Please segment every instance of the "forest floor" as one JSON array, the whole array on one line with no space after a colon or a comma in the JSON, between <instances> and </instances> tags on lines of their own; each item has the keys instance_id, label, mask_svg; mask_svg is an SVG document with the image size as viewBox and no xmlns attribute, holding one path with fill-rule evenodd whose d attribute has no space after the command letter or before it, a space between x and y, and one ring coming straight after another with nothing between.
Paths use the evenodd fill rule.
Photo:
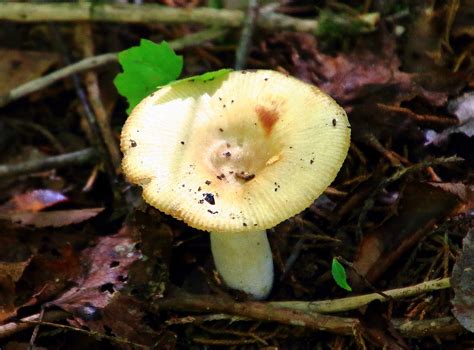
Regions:
<instances>
[{"instance_id":1,"label":"forest floor","mask_svg":"<svg viewBox=\"0 0 474 350\"><path fill-rule=\"evenodd\" d=\"M246 11L245 1L162 0L158 3L126 4L115 2L62 4L58 3L0 2L0 328L0 349L150 349L205 349L222 347L244 349L474 349L474 237L473 222L474 188L474 1L361 1L356 7L353 2L319 1L249 1L255 6ZM274 261L275 281L269 298L256 302L226 288L213 266L208 233L193 229L143 203L139 189L127 183L121 171L120 132L127 117L127 102L115 89L113 80L121 70L116 53L138 44L142 37L158 43L165 39L184 59L183 78L223 68L270 69L292 75L325 91L346 110L351 126L351 143L347 159L333 184L306 210L268 231ZM334 257L344 266L352 292L340 288L330 274Z\"/></svg>"}]
</instances>

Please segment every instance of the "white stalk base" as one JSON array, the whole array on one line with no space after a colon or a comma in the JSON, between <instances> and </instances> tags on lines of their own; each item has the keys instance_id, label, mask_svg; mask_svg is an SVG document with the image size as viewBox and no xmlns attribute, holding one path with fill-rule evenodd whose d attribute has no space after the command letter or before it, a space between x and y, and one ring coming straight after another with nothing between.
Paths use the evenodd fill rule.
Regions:
<instances>
[{"instance_id":1,"label":"white stalk base","mask_svg":"<svg viewBox=\"0 0 474 350\"><path fill-rule=\"evenodd\" d=\"M273 265L272 254L265 230L264 231L237 233L215 232L211 232L210 236L211 242L211 248L213 255L215 265L226 285L234 289L242 291L250 295L256 299L262 299L266 298L271 290L273 282Z\"/></svg>"}]
</instances>

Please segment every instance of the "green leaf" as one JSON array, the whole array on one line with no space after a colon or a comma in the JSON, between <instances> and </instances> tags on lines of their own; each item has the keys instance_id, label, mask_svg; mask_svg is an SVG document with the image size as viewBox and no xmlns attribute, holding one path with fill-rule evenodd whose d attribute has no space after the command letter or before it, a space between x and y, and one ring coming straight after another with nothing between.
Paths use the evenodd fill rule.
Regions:
<instances>
[{"instance_id":1,"label":"green leaf","mask_svg":"<svg viewBox=\"0 0 474 350\"><path fill-rule=\"evenodd\" d=\"M228 74L233 70L231 69L220 69L220 70L203 73L203 74L186 78L174 81L168 84L169 85L173 85L189 81L199 81L204 82L211 81L217 78L226 76Z\"/></svg>"},{"instance_id":2,"label":"green leaf","mask_svg":"<svg viewBox=\"0 0 474 350\"><path fill-rule=\"evenodd\" d=\"M332 270L331 270L333 278L338 286L348 291L352 291L352 289L349 285L347 281L347 278L346 273L344 268L341 264L337 259L338 258L333 258L332 263Z\"/></svg>"},{"instance_id":3,"label":"green leaf","mask_svg":"<svg viewBox=\"0 0 474 350\"><path fill-rule=\"evenodd\" d=\"M217 9L222 9L223 7L222 0L208 0L207 3L207 7Z\"/></svg>"},{"instance_id":4,"label":"green leaf","mask_svg":"<svg viewBox=\"0 0 474 350\"><path fill-rule=\"evenodd\" d=\"M181 73L183 66L183 58L175 53L168 43L164 41L157 45L151 41L142 38L139 46L132 47L119 53L118 58L123 70L113 81L119 93L126 98L129 104L128 113L145 97L157 89L157 87L166 85L178 78Z\"/></svg>"},{"instance_id":5,"label":"green leaf","mask_svg":"<svg viewBox=\"0 0 474 350\"><path fill-rule=\"evenodd\" d=\"M315 35L325 39L338 41L346 39L348 37L352 37L364 32L370 30L370 26L368 23L364 22L358 17L342 13L336 13L329 10L321 10L318 19L318 25L315 31Z\"/></svg>"}]
</instances>

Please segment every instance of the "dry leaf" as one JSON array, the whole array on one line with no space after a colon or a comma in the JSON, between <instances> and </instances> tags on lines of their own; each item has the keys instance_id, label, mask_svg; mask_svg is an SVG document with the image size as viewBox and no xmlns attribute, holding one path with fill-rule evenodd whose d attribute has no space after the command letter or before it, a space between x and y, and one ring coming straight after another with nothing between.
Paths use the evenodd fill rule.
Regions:
<instances>
[{"instance_id":1,"label":"dry leaf","mask_svg":"<svg viewBox=\"0 0 474 350\"><path fill-rule=\"evenodd\" d=\"M458 118L460 124L446 129L439 133L438 133L433 130L429 130L426 134L426 144L440 145L447 141L452 134L462 134L469 138L474 137L474 92L469 92L451 101L448 106L448 110Z\"/></svg>"},{"instance_id":2,"label":"dry leaf","mask_svg":"<svg viewBox=\"0 0 474 350\"><path fill-rule=\"evenodd\" d=\"M69 199L60 192L48 189L38 189L35 190L16 195L7 202L0 207L0 213L5 212L37 212L44 209L59 203L64 202Z\"/></svg>"},{"instance_id":3,"label":"dry leaf","mask_svg":"<svg viewBox=\"0 0 474 350\"><path fill-rule=\"evenodd\" d=\"M25 269L30 263L31 259L27 259L29 260L18 262L0 262L0 323L6 319L15 315L17 308L15 307L16 293L15 289L16 283L21 277Z\"/></svg>"},{"instance_id":4,"label":"dry leaf","mask_svg":"<svg viewBox=\"0 0 474 350\"><path fill-rule=\"evenodd\" d=\"M463 240L463 249L461 255L457 260L454 266L451 281L452 286L455 292L455 296L452 301L453 307L453 313L462 326L471 332L474 332L474 229L471 229Z\"/></svg>"},{"instance_id":5,"label":"dry leaf","mask_svg":"<svg viewBox=\"0 0 474 350\"><path fill-rule=\"evenodd\" d=\"M85 221L94 217L104 210L104 208L87 208L83 209L62 210L43 212L23 212L0 214L0 219L9 220L16 224L33 226L38 228L43 227L60 227L79 223Z\"/></svg>"},{"instance_id":6,"label":"dry leaf","mask_svg":"<svg viewBox=\"0 0 474 350\"><path fill-rule=\"evenodd\" d=\"M0 76L9 78L0 80L0 95L6 94L12 89L24 83L28 82L41 76L49 69L58 63L59 59L58 54L47 52L30 51L16 50L0 49Z\"/></svg>"},{"instance_id":7,"label":"dry leaf","mask_svg":"<svg viewBox=\"0 0 474 350\"><path fill-rule=\"evenodd\" d=\"M82 253L81 259L86 269L83 274L75 281L77 286L71 289L54 301L54 304L70 312L79 312L85 308L101 309L108 305L112 298L115 292L121 290L124 286L128 278L128 270L131 264L141 257L141 253L134 248L136 243L131 235L131 231L126 225L117 234L100 238L95 247L84 250Z\"/></svg>"}]
</instances>

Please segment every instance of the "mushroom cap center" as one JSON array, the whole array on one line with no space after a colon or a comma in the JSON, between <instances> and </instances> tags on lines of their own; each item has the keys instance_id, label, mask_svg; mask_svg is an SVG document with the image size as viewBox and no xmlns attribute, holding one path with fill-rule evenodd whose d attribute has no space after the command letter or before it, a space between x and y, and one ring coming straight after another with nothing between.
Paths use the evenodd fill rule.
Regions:
<instances>
[{"instance_id":1,"label":"mushroom cap center","mask_svg":"<svg viewBox=\"0 0 474 350\"><path fill-rule=\"evenodd\" d=\"M208 142L205 146L205 164L208 172L215 178L227 183L238 184L236 183L244 184L259 176L262 170L278 161L281 157L283 145L279 141L277 137L270 138L261 136L261 126L252 124L247 126L239 124L237 125L229 125L226 129L220 128L218 136L213 132L213 128L208 138Z\"/></svg>"}]
</instances>

